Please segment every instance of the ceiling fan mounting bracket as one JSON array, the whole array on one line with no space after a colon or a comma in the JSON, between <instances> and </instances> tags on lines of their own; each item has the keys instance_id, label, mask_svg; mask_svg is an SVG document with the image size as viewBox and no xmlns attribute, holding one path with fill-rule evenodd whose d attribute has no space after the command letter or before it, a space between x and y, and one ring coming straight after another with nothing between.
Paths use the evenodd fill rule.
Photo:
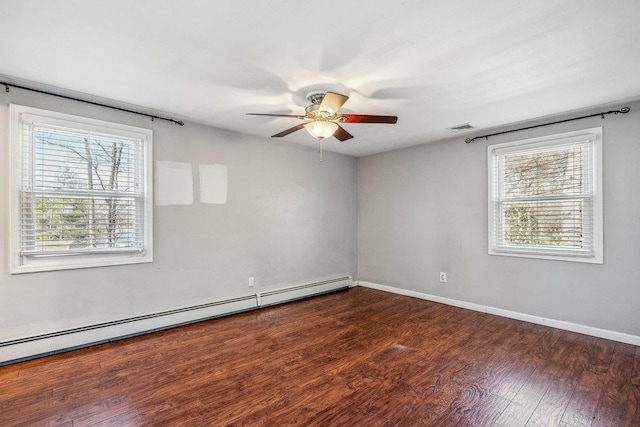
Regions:
<instances>
[{"instance_id":1,"label":"ceiling fan mounting bracket","mask_svg":"<svg viewBox=\"0 0 640 427\"><path fill-rule=\"evenodd\" d=\"M306 95L306 99L314 105L320 105L322 102L326 94L326 92L314 91L315 92L311 92Z\"/></svg>"}]
</instances>

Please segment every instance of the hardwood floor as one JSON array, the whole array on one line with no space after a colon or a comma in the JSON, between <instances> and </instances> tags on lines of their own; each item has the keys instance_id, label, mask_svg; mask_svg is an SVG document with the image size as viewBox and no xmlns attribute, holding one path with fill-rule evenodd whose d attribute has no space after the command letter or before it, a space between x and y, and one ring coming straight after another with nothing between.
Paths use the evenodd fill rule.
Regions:
<instances>
[{"instance_id":1,"label":"hardwood floor","mask_svg":"<svg viewBox=\"0 0 640 427\"><path fill-rule=\"evenodd\" d=\"M343 292L209 321L0 368L0 426L174 426L243 425L412 426L640 426L640 348L634 346L359 287Z\"/></svg>"}]
</instances>

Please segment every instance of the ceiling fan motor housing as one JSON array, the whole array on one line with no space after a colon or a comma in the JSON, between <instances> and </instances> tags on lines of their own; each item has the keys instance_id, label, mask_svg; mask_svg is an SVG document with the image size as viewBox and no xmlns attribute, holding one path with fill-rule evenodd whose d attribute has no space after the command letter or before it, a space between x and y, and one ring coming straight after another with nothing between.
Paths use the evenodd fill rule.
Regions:
<instances>
[{"instance_id":1,"label":"ceiling fan motor housing","mask_svg":"<svg viewBox=\"0 0 640 427\"><path fill-rule=\"evenodd\" d=\"M305 97L312 104L305 108L305 116L308 120L321 121L332 121L337 119L337 115L330 112L322 108L322 103L326 95L326 92L311 92Z\"/></svg>"}]
</instances>

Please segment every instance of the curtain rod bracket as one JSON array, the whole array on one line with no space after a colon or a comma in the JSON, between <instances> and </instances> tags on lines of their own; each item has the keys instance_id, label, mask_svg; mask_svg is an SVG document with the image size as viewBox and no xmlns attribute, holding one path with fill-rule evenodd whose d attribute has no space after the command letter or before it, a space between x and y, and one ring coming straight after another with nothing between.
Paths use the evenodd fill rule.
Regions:
<instances>
[{"instance_id":1,"label":"curtain rod bracket","mask_svg":"<svg viewBox=\"0 0 640 427\"><path fill-rule=\"evenodd\" d=\"M12 87L56 97L102 107L133 114L139 115L151 118L151 120L158 119L166 121L183 126L184 126L184 122L182 121L141 112L118 107L81 99L33 88L18 85L0 81L0 85L4 85L7 93L10 91L10 87Z\"/></svg>"},{"instance_id":2,"label":"curtain rod bracket","mask_svg":"<svg viewBox=\"0 0 640 427\"><path fill-rule=\"evenodd\" d=\"M568 119L537 125L516 129L484 135L478 136L471 138L466 138L465 141L468 144L478 139L484 138L486 140L490 139L488 137L504 134L546 126L567 122L588 118L600 116L603 120L605 117L605 115L615 114L615 115L628 113L631 109L628 107L624 107L619 110L612 110L574 118Z\"/></svg>"}]
</instances>

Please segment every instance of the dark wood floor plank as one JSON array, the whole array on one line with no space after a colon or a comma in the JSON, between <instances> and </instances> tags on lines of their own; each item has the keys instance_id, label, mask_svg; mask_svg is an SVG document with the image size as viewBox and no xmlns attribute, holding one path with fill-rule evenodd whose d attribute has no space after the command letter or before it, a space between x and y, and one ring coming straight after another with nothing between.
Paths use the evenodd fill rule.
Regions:
<instances>
[{"instance_id":1,"label":"dark wood floor plank","mask_svg":"<svg viewBox=\"0 0 640 427\"><path fill-rule=\"evenodd\" d=\"M627 344L620 343L616 343L606 375L604 386L596 409L592 425L595 426L621 426L625 424L626 418L626 408L629 400L629 396L631 392L631 378L633 367L635 352L635 347Z\"/></svg>"},{"instance_id":2,"label":"dark wood floor plank","mask_svg":"<svg viewBox=\"0 0 640 427\"><path fill-rule=\"evenodd\" d=\"M552 329L546 334L534 345L530 354L533 358L528 364L535 369L529 379L517 393L500 417L496 420L496 424L505 426L516 425L545 425L559 422L568 401L568 396L564 404L558 402L558 388L562 389L563 384L557 384L557 373L567 367L567 360L575 346L575 335L558 329ZM548 401L543 400L553 393L553 407L561 409L554 414L549 413ZM571 392L575 385L570 388Z\"/></svg>"},{"instance_id":3,"label":"dark wood floor plank","mask_svg":"<svg viewBox=\"0 0 640 427\"><path fill-rule=\"evenodd\" d=\"M515 344L519 339L518 335L514 335L508 326L506 319L494 317L498 328L492 332L492 338L484 341L484 345L473 351L474 357L473 361L467 364L464 369L454 375L453 380L466 388L457 398L453 400L442 416L435 422L440 425L496 425L497 419L509 403L508 400L487 391L496 385L496 379L500 378L499 372L504 372L501 367L505 352Z\"/></svg>"},{"instance_id":4,"label":"dark wood floor plank","mask_svg":"<svg viewBox=\"0 0 640 427\"><path fill-rule=\"evenodd\" d=\"M29 386L14 393L8 393L4 389L0 394L0 420L8 425L18 425L26 420L30 422L43 420L50 416L51 412L51 390L35 388Z\"/></svg>"},{"instance_id":5,"label":"dark wood floor plank","mask_svg":"<svg viewBox=\"0 0 640 427\"><path fill-rule=\"evenodd\" d=\"M472 420L479 425L486 425L495 424L497 418L509 402L508 400L489 394L488 389L494 385L496 366L501 363L503 355L499 350L502 346L509 347L520 341L518 334L513 334L507 326L507 319L490 316L491 322L484 325L483 330L487 335L477 334L478 339L467 341L460 347L463 354L474 354L473 362L467 362L466 366L452 375L451 380L466 388L455 398L435 424L448 425L457 425L461 423L468 423ZM484 408L489 402L495 402L500 404Z\"/></svg>"},{"instance_id":6,"label":"dark wood floor plank","mask_svg":"<svg viewBox=\"0 0 640 427\"><path fill-rule=\"evenodd\" d=\"M538 371L534 371L526 383L521 388L507 407L496 421L496 425L505 426L511 426L515 425L520 426L525 425L549 388L552 376Z\"/></svg>"},{"instance_id":7,"label":"dark wood floor plank","mask_svg":"<svg viewBox=\"0 0 640 427\"><path fill-rule=\"evenodd\" d=\"M126 406L123 406L111 411L106 411L101 413L78 417L72 421L73 427L120 427L140 425L142 421L136 409L132 409ZM150 423L145 424L150 425Z\"/></svg>"},{"instance_id":8,"label":"dark wood floor plank","mask_svg":"<svg viewBox=\"0 0 640 427\"><path fill-rule=\"evenodd\" d=\"M588 370L583 370L561 420L561 424L569 426L591 426L599 399L604 384L605 376L601 374L597 374Z\"/></svg>"},{"instance_id":9,"label":"dark wood floor plank","mask_svg":"<svg viewBox=\"0 0 640 427\"><path fill-rule=\"evenodd\" d=\"M484 426L496 426L496 420L502 413L509 403L508 400L492 394L484 394L481 398L469 412L465 412L464 415L456 425L469 427ZM446 420L443 426L448 426L453 425Z\"/></svg>"},{"instance_id":10,"label":"dark wood floor plank","mask_svg":"<svg viewBox=\"0 0 640 427\"><path fill-rule=\"evenodd\" d=\"M310 425L440 426L553 425L640 425L640 351L632 346L365 288L356 289L258 310L0 368L0 425L58 426L157 425L234 425L289 426Z\"/></svg>"},{"instance_id":11,"label":"dark wood floor plank","mask_svg":"<svg viewBox=\"0 0 640 427\"><path fill-rule=\"evenodd\" d=\"M630 427L635 427L640 426L640 347L635 346L635 354L633 367L631 376L629 381L630 389L629 397L626 410L626 419L625 426Z\"/></svg>"},{"instance_id":12,"label":"dark wood floor plank","mask_svg":"<svg viewBox=\"0 0 640 427\"><path fill-rule=\"evenodd\" d=\"M557 373L550 381L549 387L527 422L526 426L536 426L559 425L569 404L583 372L589 364L590 356L596 338L569 332L562 331L551 353L542 360L547 361L549 365L558 367Z\"/></svg>"},{"instance_id":13,"label":"dark wood floor plank","mask_svg":"<svg viewBox=\"0 0 640 427\"><path fill-rule=\"evenodd\" d=\"M502 356L500 360L500 364L496 367L496 380L489 389L490 392L503 398L510 401L516 396L522 387L529 379L536 369L532 355L532 349L545 335L550 333L550 329L541 327L538 325L517 323L513 329L514 333L518 338L518 340L502 348Z\"/></svg>"}]
</instances>

